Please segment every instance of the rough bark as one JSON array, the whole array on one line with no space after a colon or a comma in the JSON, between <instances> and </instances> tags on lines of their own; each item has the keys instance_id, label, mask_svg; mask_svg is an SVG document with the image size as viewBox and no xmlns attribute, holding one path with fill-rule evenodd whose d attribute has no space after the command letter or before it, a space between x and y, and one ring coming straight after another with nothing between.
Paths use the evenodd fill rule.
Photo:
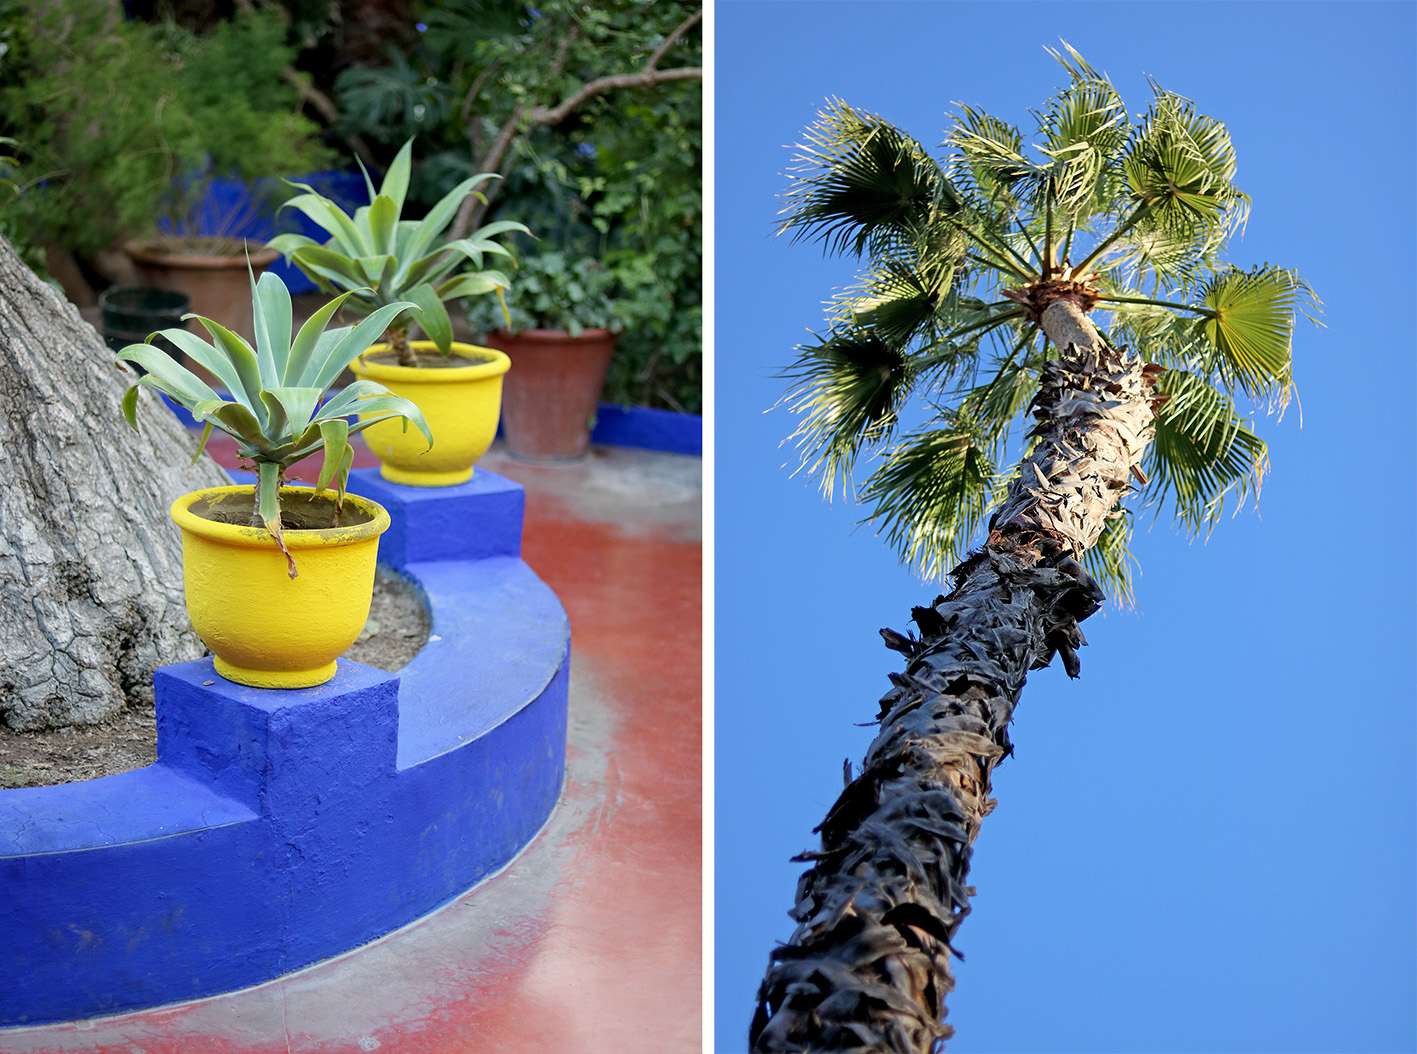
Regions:
<instances>
[{"instance_id":1,"label":"rough bark","mask_svg":"<svg viewBox=\"0 0 1417 1054\"><path fill-rule=\"evenodd\" d=\"M1042 313L1045 332L1065 353L1046 366L1035 404L1038 442L993 518L987 543L952 572L954 592L912 612L920 638L882 630L887 645L910 659L880 703L880 733L821 826L822 849L797 857L814 865L802 877L792 915L799 923L789 942L773 951L750 1031L752 1048L762 1052L841 1050L892 1052L931 1052L953 1032L943 1021L954 981L949 959L956 930L969 909L968 862L983 819L997 803L989 797L993 767L1012 750L1007 730L1029 670L1046 667L1059 652L1070 676L1078 675L1076 649L1084 642L1078 623L1099 608L1103 594L1076 559L1098 538L1150 442L1152 414L1140 361L1105 348L1077 303L1059 299Z\"/></svg>"},{"instance_id":2,"label":"rough bark","mask_svg":"<svg viewBox=\"0 0 1417 1054\"><path fill-rule=\"evenodd\" d=\"M104 342L59 293L39 280L0 237L0 549L0 719L16 730L94 723L116 714L128 701L152 698L151 675L156 666L200 656L202 647L187 621L183 597L180 538L166 511L180 493L229 481L208 457L189 465L194 440L149 392L140 401L140 433L133 432L122 418L121 399L132 376L117 369Z\"/></svg>"}]
</instances>

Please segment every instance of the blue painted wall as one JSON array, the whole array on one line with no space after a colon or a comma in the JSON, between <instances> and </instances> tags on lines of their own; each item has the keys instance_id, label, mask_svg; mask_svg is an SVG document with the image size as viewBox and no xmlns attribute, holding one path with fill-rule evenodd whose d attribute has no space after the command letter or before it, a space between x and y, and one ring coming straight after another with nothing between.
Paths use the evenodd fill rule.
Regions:
<instances>
[{"instance_id":1,"label":"blue painted wall","mask_svg":"<svg viewBox=\"0 0 1417 1054\"><path fill-rule=\"evenodd\" d=\"M559 601L519 558L522 488L483 469L465 486L430 491L386 485L372 469L353 473L351 490L374 491L405 526L380 557L420 585L429 603L433 632L428 645L397 676L341 659L335 680L318 688L275 692L236 685L215 674L210 658L159 669L156 679L159 761L146 769L81 783L0 793L0 1026L71 1020L203 996L258 983L346 951L424 915L506 864L538 831L556 803L564 773L570 630Z\"/></svg>"}]
</instances>

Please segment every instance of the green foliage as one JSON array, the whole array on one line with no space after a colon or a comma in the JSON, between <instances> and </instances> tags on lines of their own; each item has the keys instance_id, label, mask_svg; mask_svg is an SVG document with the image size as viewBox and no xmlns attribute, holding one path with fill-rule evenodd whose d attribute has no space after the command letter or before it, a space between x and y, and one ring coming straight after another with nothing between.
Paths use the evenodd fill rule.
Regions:
<instances>
[{"instance_id":1,"label":"green foliage","mask_svg":"<svg viewBox=\"0 0 1417 1054\"><path fill-rule=\"evenodd\" d=\"M989 454L988 424L957 410L946 412L933 427L910 434L886 452L881 466L863 488L862 501L874 506L870 517L884 525L889 543L927 578L942 578L950 570L950 556L962 550L977 531L988 508L990 494L1001 481Z\"/></svg>"},{"instance_id":2,"label":"green foliage","mask_svg":"<svg viewBox=\"0 0 1417 1054\"><path fill-rule=\"evenodd\" d=\"M415 70L402 53L393 50L388 67L373 69L353 67L341 73L336 82L342 113L342 126L384 143L400 141L415 136L424 137L437 134L446 123L454 103L451 85Z\"/></svg>"},{"instance_id":3,"label":"green foliage","mask_svg":"<svg viewBox=\"0 0 1417 1054\"><path fill-rule=\"evenodd\" d=\"M829 254L883 250L927 223L933 210L956 211L957 197L935 163L917 142L883 119L834 100L807 131L794 182L786 197L790 219L782 227L797 237L822 239ZM887 239L873 245L873 236Z\"/></svg>"},{"instance_id":4,"label":"green foliage","mask_svg":"<svg viewBox=\"0 0 1417 1054\"><path fill-rule=\"evenodd\" d=\"M651 101L629 105L617 94L587 118L584 134L595 137L595 171L577 181L578 196L589 206L590 222L605 247L600 257L619 282L615 303L625 326L606 384L607 399L620 403L654 405L692 413L701 410L702 306L701 126L698 81L681 81L658 86Z\"/></svg>"},{"instance_id":5,"label":"green foliage","mask_svg":"<svg viewBox=\"0 0 1417 1054\"><path fill-rule=\"evenodd\" d=\"M51 241L80 253L96 251L154 224L162 195L176 174L176 159L200 152L194 130L176 105L180 73L152 27L115 20L110 6L73 1L49 6L38 15L13 86L8 88L2 103L6 127L24 144L23 162L34 183L16 207L16 222L37 241Z\"/></svg>"},{"instance_id":6,"label":"green foliage","mask_svg":"<svg viewBox=\"0 0 1417 1054\"><path fill-rule=\"evenodd\" d=\"M809 472L827 480L844 477L861 448L886 437L895 426L899 409L909 392L915 376L915 364L872 329L839 331L799 349L801 357L786 375L793 383L793 412L803 416L803 422L794 436L804 448L815 452L816 460L808 466Z\"/></svg>"},{"instance_id":7,"label":"green foliage","mask_svg":"<svg viewBox=\"0 0 1417 1054\"><path fill-rule=\"evenodd\" d=\"M182 66L178 100L195 127L206 158L195 166L185 167L187 200L206 192L202 177L208 174L250 180L261 177L313 171L331 164L334 156L320 143L318 127L300 113L300 98L282 75L296 61L297 49L286 42L287 28L279 12L269 6L216 24L209 34L197 36L167 26L166 35ZM169 203L179 215L188 211L183 200Z\"/></svg>"},{"instance_id":8,"label":"green foliage","mask_svg":"<svg viewBox=\"0 0 1417 1054\"><path fill-rule=\"evenodd\" d=\"M499 328L508 328L511 333L530 328L560 330L578 337L586 328L601 328L619 332L624 325L610 296L616 277L597 261L584 258L573 263L562 253L548 252L519 258L511 287L505 294L505 313L494 303L484 298L468 302L468 321L475 333L484 334Z\"/></svg>"},{"instance_id":9,"label":"green foliage","mask_svg":"<svg viewBox=\"0 0 1417 1054\"><path fill-rule=\"evenodd\" d=\"M229 394L223 396L153 343L128 345L115 356L145 371L124 395L123 412L135 430L138 389L150 386L189 410L204 429L194 462L215 427L237 439L239 455L254 463L258 475L256 513L287 557L292 578L297 572L281 534L279 491L286 467L320 449L324 452L316 494L334 481L341 504L354 454L347 438L378 422L399 416L418 427L431 446L432 436L418 407L373 381L358 380L327 401L325 395L354 358L363 352L394 316L418 305L406 302L382 306L357 325L326 331L325 327L350 293L341 294L314 314L292 338L292 305L288 290L278 277L268 272L252 283L255 347L211 319L193 315L210 334L210 343L184 328L166 329L160 334L216 378ZM352 425L346 418L356 412L367 416Z\"/></svg>"},{"instance_id":10,"label":"green foliage","mask_svg":"<svg viewBox=\"0 0 1417 1054\"><path fill-rule=\"evenodd\" d=\"M9 173L9 175L0 175L0 236L5 238L29 267L38 274L45 275L44 252L29 241L27 233L16 224L13 206L24 190L18 159L10 153L0 154L0 173ZM0 136L0 147L10 149L15 146L15 140Z\"/></svg>"},{"instance_id":11,"label":"green foliage","mask_svg":"<svg viewBox=\"0 0 1417 1054\"><path fill-rule=\"evenodd\" d=\"M1166 367L1156 385L1161 398L1143 503L1171 502L1176 520L1192 531L1210 528L1228 501L1256 494L1268 464L1265 444L1236 412L1231 391L1282 409L1293 390L1291 349L1295 311L1318 302L1297 273L1268 265L1245 272L1222 259L1226 239L1243 224L1250 201L1234 184L1235 153L1224 125L1153 83L1154 104L1135 124L1111 83L1068 46L1054 54L1070 80L1035 116L1035 138L982 111L960 107L940 162L886 120L833 99L806 132L786 198L782 230L865 258L860 283L832 299L826 335L799 348L787 401L801 417L793 437L825 492L850 487L859 458L878 457L860 492L874 522L904 559L933 575L961 556L985 513L1002 499L1009 481L992 467L1027 450L1027 413L1048 348L1031 307L1030 292L1073 282L1109 314L1110 342L1129 345L1145 361ZM1123 597L1131 596L1127 573L1130 518L1119 514L1109 525L1091 562L1095 573ZM901 422L923 414L929 424L898 441Z\"/></svg>"},{"instance_id":12,"label":"green foliage","mask_svg":"<svg viewBox=\"0 0 1417 1054\"><path fill-rule=\"evenodd\" d=\"M1238 416L1232 399L1200 378L1180 371L1167 371L1156 384L1159 391L1168 397L1156 415L1154 439L1145 462L1150 481L1147 491L1149 498L1173 493L1177 518L1194 532L1213 527L1222 513L1228 496L1234 496L1241 505L1249 495L1257 496L1268 465L1266 445L1254 432L1249 421Z\"/></svg>"},{"instance_id":13,"label":"green foliage","mask_svg":"<svg viewBox=\"0 0 1417 1054\"><path fill-rule=\"evenodd\" d=\"M272 239L267 246L281 252L324 291L348 290L349 307L365 313L402 300L413 301L421 310L419 323L445 356L450 350L453 330L444 302L461 297L503 291L511 284L501 271L482 268L486 255L510 253L493 238L514 231L529 233L523 224L504 220L488 224L466 238L445 242L439 240L465 198L493 176L484 173L467 178L447 193L421 221L401 219L410 178L413 140L407 141L390 166L377 192L366 176L371 204L357 208L353 217L309 186L293 184L306 192L293 197L282 206L298 209L331 235L324 245L304 235L284 234ZM411 319L391 319L389 339L405 359ZM462 270L469 262L475 270Z\"/></svg>"},{"instance_id":14,"label":"green foliage","mask_svg":"<svg viewBox=\"0 0 1417 1054\"><path fill-rule=\"evenodd\" d=\"M209 36L199 37L173 26L122 21L115 6L95 0L62 0L41 6L6 56L5 90L0 99L0 122L20 142L31 187L15 208L15 222L34 242L51 242L84 255L152 230L163 212L179 212L202 197L209 177L234 175L244 178L311 170L328 159L312 124L298 114L298 96L279 74L292 55L279 14L266 8L219 24Z\"/></svg>"},{"instance_id":15,"label":"green foliage","mask_svg":"<svg viewBox=\"0 0 1417 1054\"><path fill-rule=\"evenodd\" d=\"M613 299L625 325L606 385L606 397L615 401L696 411L701 408L702 154L701 82L675 80L648 87L620 88L590 97L556 126L521 121L487 217L514 216L537 232L540 250L600 261L618 282ZM392 51L385 66L342 73L335 90L346 130L387 145L418 135L421 155L409 201L429 205L470 174L515 112L556 104L598 77L634 72L699 5L678 0L653 4L622 0L590 5L553 0L532 10L511 3L442 0L419 4L418 15L427 28L407 51ZM658 67L700 65L700 34L696 28L673 43Z\"/></svg>"}]
</instances>

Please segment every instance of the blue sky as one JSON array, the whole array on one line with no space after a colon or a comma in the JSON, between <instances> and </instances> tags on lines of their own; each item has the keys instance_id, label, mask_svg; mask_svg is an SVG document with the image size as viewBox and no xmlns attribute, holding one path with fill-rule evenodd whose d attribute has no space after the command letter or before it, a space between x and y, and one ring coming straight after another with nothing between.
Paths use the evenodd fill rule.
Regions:
<instances>
[{"instance_id":1,"label":"blue sky","mask_svg":"<svg viewBox=\"0 0 1417 1054\"><path fill-rule=\"evenodd\" d=\"M1137 610L1101 612L1087 622L1080 681L1054 667L1031 676L1012 728L1017 753L995 772L996 809L976 843L972 881L980 893L960 931L951 1051L1397 1051L1416 1047L1417 737L1414 673L1414 232L1414 4L719 3L715 10L715 650L715 1050L739 1051L771 946L788 935L800 853L840 788L843 759L859 762L896 656L880 645L878 627L907 630L909 610L940 591L909 576L848 502L826 503L794 466L778 371L821 319L822 302L855 277L855 263L772 235L792 145L829 95L888 117L934 149L956 101L980 107L1023 128L1066 76L1044 49L1064 38L1114 81L1134 114L1148 107L1147 74L1229 125L1253 211L1230 257L1243 267L1268 261L1300 270L1324 301L1326 330L1300 322L1294 352L1302 408L1258 423L1274 464L1258 506L1222 521L1208 541L1139 517Z\"/></svg>"}]
</instances>

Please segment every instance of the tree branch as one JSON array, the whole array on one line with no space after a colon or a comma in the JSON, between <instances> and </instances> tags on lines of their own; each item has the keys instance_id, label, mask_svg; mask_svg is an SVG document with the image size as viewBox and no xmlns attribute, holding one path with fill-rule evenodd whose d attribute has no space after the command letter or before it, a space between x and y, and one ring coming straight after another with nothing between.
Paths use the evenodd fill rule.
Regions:
<instances>
[{"instance_id":1,"label":"tree branch","mask_svg":"<svg viewBox=\"0 0 1417 1054\"><path fill-rule=\"evenodd\" d=\"M663 71L651 70L636 73L605 76L587 83L555 107L535 107L527 112L528 119L534 123L553 125L560 123L572 112L591 98L615 89L635 87L646 87L673 80L702 78L702 67L664 69Z\"/></svg>"},{"instance_id":2,"label":"tree branch","mask_svg":"<svg viewBox=\"0 0 1417 1054\"><path fill-rule=\"evenodd\" d=\"M524 121L528 124L557 125L591 98L617 89L652 86L674 80L703 78L702 67L686 67L658 70L656 66L672 45L702 19L702 10L698 10L674 29L650 56L642 70L635 73L608 75L588 82L554 106L537 106L526 109L519 104L501 128L487 153L475 161L474 172L502 172L508 152ZM497 183L486 190L484 201L470 195L463 201L449 232L449 240L463 239L476 225L497 193ZM571 43L578 32L578 27L574 27L558 42L557 51L550 68L552 79L561 72ZM467 111L472 92L465 99L463 114L471 141L476 141ZM480 89L483 77L474 86Z\"/></svg>"},{"instance_id":3,"label":"tree branch","mask_svg":"<svg viewBox=\"0 0 1417 1054\"><path fill-rule=\"evenodd\" d=\"M657 68L659 61L672 45L689 29L700 21L702 17L702 7L676 28L654 52L644 67L644 72L652 71Z\"/></svg>"}]
</instances>

